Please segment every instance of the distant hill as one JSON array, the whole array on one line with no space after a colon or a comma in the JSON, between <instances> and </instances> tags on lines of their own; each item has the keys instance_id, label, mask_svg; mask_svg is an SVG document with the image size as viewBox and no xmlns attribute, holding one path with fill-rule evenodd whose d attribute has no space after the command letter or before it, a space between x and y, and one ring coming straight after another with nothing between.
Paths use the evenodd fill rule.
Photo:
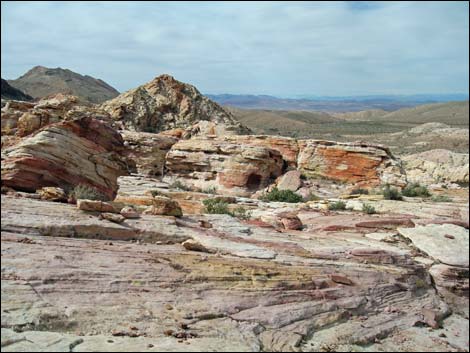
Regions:
<instances>
[{"instance_id":1,"label":"distant hill","mask_svg":"<svg viewBox=\"0 0 470 353\"><path fill-rule=\"evenodd\" d=\"M373 110L394 111L400 109L429 103L446 102L453 100L468 100L468 95L463 94L447 95L421 95L399 96L362 96L340 97L303 97L294 99L292 98L282 98L266 95L234 95L228 94L210 95L209 93L208 97L220 104L245 109L280 110L302 110L332 112L357 112L367 110Z\"/></svg>"},{"instance_id":2,"label":"distant hill","mask_svg":"<svg viewBox=\"0 0 470 353\"><path fill-rule=\"evenodd\" d=\"M32 97L13 87L5 80L2 77L1 82L1 98L4 99L8 99L24 101L30 101L34 99Z\"/></svg>"},{"instance_id":3,"label":"distant hill","mask_svg":"<svg viewBox=\"0 0 470 353\"><path fill-rule=\"evenodd\" d=\"M381 110L369 110L357 112L340 113L305 111L286 111L276 110L242 109L231 107L225 107L231 111L235 118L257 133L262 134L282 135L307 138L354 139L354 136L360 137L401 132L425 123L444 123L451 127L468 129L469 123L469 110L468 101L421 105L413 108L402 109L392 112L388 112Z\"/></svg>"},{"instance_id":4,"label":"distant hill","mask_svg":"<svg viewBox=\"0 0 470 353\"><path fill-rule=\"evenodd\" d=\"M54 94L61 93L74 95L85 101L93 103L100 103L118 96L119 92L105 82L87 75L82 75L67 69L57 68L48 68L41 66L36 66L20 77L14 80L8 80L8 83L12 86L35 98L40 98Z\"/></svg>"},{"instance_id":5,"label":"distant hill","mask_svg":"<svg viewBox=\"0 0 470 353\"><path fill-rule=\"evenodd\" d=\"M392 123L406 123L411 125L418 124L428 123L432 122L443 123L454 126L469 126L469 101L461 101L459 102L455 102L432 104L423 105L406 109L401 109L397 111L391 112L374 119L377 121L386 121Z\"/></svg>"}]
</instances>

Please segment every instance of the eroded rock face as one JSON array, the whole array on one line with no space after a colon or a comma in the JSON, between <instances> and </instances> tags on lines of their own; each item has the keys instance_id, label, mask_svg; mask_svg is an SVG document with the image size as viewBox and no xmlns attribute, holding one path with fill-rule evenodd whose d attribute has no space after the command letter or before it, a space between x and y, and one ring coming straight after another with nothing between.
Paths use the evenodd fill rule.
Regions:
<instances>
[{"instance_id":1,"label":"eroded rock face","mask_svg":"<svg viewBox=\"0 0 470 353\"><path fill-rule=\"evenodd\" d=\"M346 183L372 187L383 184L389 184L397 186L406 186L406 177L404 173L399 160L395 159L387 148L379 145L372 145L364 143L344 143L328 141L314 140L301 140L299 143L300 149L297 168L305 175L310 178L324 178Z\"/></svg>"},{"instance_id":2,"label":"eroded rock face","mask_svg":"<svg viewBox=\"0 0 470 353\"><path fill-rule=\"evenodd\" d=\"M170 176L179 178L189 185L202 189L214 187L220 192L226 192L230 194L249 195L257 190L266 186L273 182L275 178L282 174L283 164L282 157L278 151L265 147L261 147L243 144L242 142L235 143L222 139L195 138L190 140L182 140L175 144L167 154L167 168Z\"/></svg>"},{"instance_id":3,"label":"eroded rock face","mask_svg":"<svg viewBox=\"0 0 470 353\"><path fill-rule=\"evenodd\" d=\"M177 138L160 134L147 133L143 132L137 132L126 130L120 131L126 147L124 154L127 158L135 163L136 167L135 172L145 176L159 176L164 174L165 160L166 155L169 150L178 140Z\"/></svg>"},{"instance_id":4,"label":"eroded rock face","mask_svg":"<svg viewBox=\"0 0 470 353\"><path fill-rule=\"evenodd\" d=\"M404 165L409 181L425 184L452 183L465 184L469 184L469 154L461 153L456 153L448 150L440 149L423 152L403 157Z\"/></svg>"},{"instance_id":5,"label":"eroded rock face","mask_svg":"<svg viewBox=\"0 0 470 353\"><path fill-rule=\"evenodd\" d=\"M278 151L281 155L286 165L291 168L295 168L297 165L297 161L299 150L299 146L298 141L292 138L278 136L256 135L246 135L242 136L230 136L226 137L226 140L231 142L263 147L269 148Z\"/></svg>"},{"instance_id":6,"label":"eroded rock face","mask_svg":"<svg viewBox=\"0 0 470 353\"><path fill-rule=\"evenodd\" d=\"M248 133L248 129L239 123L227 112L217 104L202 95L194 86L180 82L168 75L161 75L146 84L122 94L117 97L102 104L102 108L109 112L113 119L122 121L126 129L147 132L158 132L178 128L188 128L202 120L209 120L226 126L226 132L230 131L235 134Z\"/></svg>"},{"instance_id":7,"label":"eroded rock face","mask_svg":"<svg viewBox=\"0 0 470 353\"><path fill-rule=\"evenodd\" d=\"M19 143L2 151L2 184L20 190L33 192L41 187L50 186L60 187L65 190L69 190L80 184L84 184L94 187L110 198L114 198L118 187L117 182L118 176L127 174L127 166L124 159L119 155L123 148L123 141L121 136L112 128L103 122L89 117L85 117L70 121L65 121L50 125L31 136L24 139Z\"/></svg>"}]
</instances>

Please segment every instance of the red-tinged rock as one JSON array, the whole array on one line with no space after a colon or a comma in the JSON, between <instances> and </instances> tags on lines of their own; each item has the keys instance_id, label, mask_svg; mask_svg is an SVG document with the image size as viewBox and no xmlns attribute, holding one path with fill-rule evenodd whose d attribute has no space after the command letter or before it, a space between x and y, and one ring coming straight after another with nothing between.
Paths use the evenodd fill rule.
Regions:
<instances>
[{"instance_id":1,"label":"red-tinged rock","mask_svg":"<svg viewBox=\"0 0 470 353\"><path fill-rule=\"evenodd\" d=\"M298 169L305 175L310 178L324 178L352 184L360 185L366 187L372 187L384 184L388 184L402 187L406 185L406 177L400 161L395 158L388 149L380 145L374 145L363 143L344 143L328 141L314 140L301 140L299 143Z\"/></svg>"},{"instance_id":2,"label":"red-tinged rock","mask_svg":"<svg viewBox=\"0 0 470 353\"><path fill-rule=\"evenodd\" d=\"M355 284L350 280L350 279L345 276L337 274L333 274L329 276L331 277L330 278L333 282L347 285L351 286Z\"/></svg>"},{"instance_id":3,"label":"red-tinged rock","mask_svg":"<svg viewBox=\"0 0 470 353\"><path fill-rule=\"evenodd\" d=\"M88 117L84 117L79 119L52 124L48 126L17 144L6 149L3 153L1 180L3 185L19 190L33 192L40 188L50 186L59 187L65 190L71 189L80 184L90 185L111 199L115 197L118 187L117 180L118 176L127 174L127 163L120 155L123 147L123 141L118 132L104 122Z\"/></svg>"},{"instance_id":4,"label":"red-tinged rock","mask_svg":"<svg viewBox=\"0 0 470 353\"><path fill-rule=\"evenodd\" d=\"M380 218L376 220L372 220L361 222L356 223L356 227L371 228L377 228L394 229L398 226L405 227L414 227L415 225L411 219L407 218L400 219L398 218Z\"/></svg>"}]
</instances>

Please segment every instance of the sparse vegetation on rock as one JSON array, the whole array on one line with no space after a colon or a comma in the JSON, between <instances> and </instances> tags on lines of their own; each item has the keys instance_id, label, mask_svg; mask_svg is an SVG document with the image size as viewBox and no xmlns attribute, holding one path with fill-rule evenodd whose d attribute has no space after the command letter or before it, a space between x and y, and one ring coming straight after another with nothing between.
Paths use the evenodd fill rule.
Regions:
<instances>
[{"instance_id":1,"label":"sparse vegetation on rock","mask_svg":"<svg viewBox=\"0 0 470 353\"><path fill-rule=\"evenodd\" d=\"M296 203L303 202L303 198L301 196L290 190L280 190L276 187L274 187L271 191L264 194L260 199L264 201L271 202L279 202Z\"/></svg>"},{"instance_id":2,"label":"sparse vegetation on rock","mask_svg":"<svg viewBox=\"0 0 470 353\"><path fill-rule=\"evenodd\" d=\"M83 199L92 200L105 201L109 201L110 199L105 195L92 186L84 184L79 184L70 192L69 196L76 200Z\"/></svg>"},{"instance_id":3,"label":"sparse vegetation on rock","mask_svg":"<svg viewBox=\"0 0 470 353\"><path fill-rule=\"evenodd\" d=\"M383 188L382 193L382 194L386 200L396 200L400 201L404 199L403 198L401 192L397 189L388 185L387 185Z\"/></svg>"},{"instance_id":4,"label":"sparse vegetation on rock","mask_svg":"<svg viewBox=\"0 0 470 353\"><path fill-rule=\"evenodd\" d=\"M408 185L402 190L402 194L403 196L412 197L430 197L431 195L427 187L418 183L413 183Z\"/></svg>"},{"instance_id":5,"label":"sparse vegetation on rock","mask_svg":"<svg viewBox=\"0 0 470 353\"><path fill-rule=\"evenodd\" d=\"M328 204L328 209L331 210L346 210L346 203L342 201L338 201Z\"/></svg>"},{"instance_id":6,"label":"sparse vegetation on rock","mask_svg":"<svg viewBox=\"0 0 470 353\"><path fill-rule=\"evenodd\" d=\"M362 211L367 214L373 214L377 213L375 208L371 205L367 204L364 203L362 207Z\"/></svg>"}]
</instances>

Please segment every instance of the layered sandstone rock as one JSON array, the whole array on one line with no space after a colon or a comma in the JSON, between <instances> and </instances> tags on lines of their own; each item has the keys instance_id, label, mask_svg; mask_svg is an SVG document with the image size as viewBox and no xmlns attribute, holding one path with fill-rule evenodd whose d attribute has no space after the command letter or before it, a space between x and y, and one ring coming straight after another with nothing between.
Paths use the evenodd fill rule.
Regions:
<instances>
[{"instance_id":1,"label":"layered sandstone rock","mask_svg":"<svg viewBox=\"0 0 470 353\"><path fill-rule=\"evenodd\" d=\"M175 143L179 140L173 137L160 134L157 134L125 130L120 132L124 140L124 144L126 147L124 154L127 158L135 163L136 167L134 171L143 176L159 176L164 174L165 160L166 154L174 143Z\"/></svg>"},{"instance_id":2,"label":"layered sandstone rock","mask_svg":"<svg viewBox=\"0 0 470 353\"><path fill-rule=\"evenodd\" d=\"M259 189L271 184L283 171L283 162L281 154L277 151L268 147L261 147L244 144L241 140L236 143L221 139L196 138L188 140L182 140L175 144L167 154L167 167L170 177L176 177L197 188L204 189L215 187L219 193L227 192L228 194L249 195Z\"/></svg>"},{"instance_id":3,"label":"layered sandstone rock","mask_svg":"<svg viewBox=\"0 0 470 353\"><path fill-rule=\"evenodd\" d=\"M19 143L2 151L2 184L20 190L33 192L42 187L49 186L60 187L65 190L69 190L80 184L85 184L93 187L110 198L114 198L118 188L117 181L118 176L127 174L127 165L120 155L123 148L123 141L120 135L112 128L103 122L89 117L85 117L70 121L66 121L50 125L31 136L26 138Z\"/></svg>"},{"instance_id":4,"label":"layered sandstone rock","mask_svg":"<svg viewBox=\"0 0 470 353\"><path fill-rule=\"evenodd\" d=\"M371 187L383 184L389 184L402 187L406 185L406 177L401 166L401 162L393 156L387 148L379 145L373 145L362 143L345 143L317 140L301 140L299 143L300 148L297 167L307 178L323 178L351 184L356 184L362 186Z\"/></svg>"},{"instance_id":5,"label":"layered sandstone rock","mask_svg":"<svg viewBox=\"0 0 470 353\"><path fill-rule=\"evenodd\" d=\"M126 129L138 131L157 132L178 128L188 128L202 120L211 121L225 126L225 132L237 134L250 132L247 128L238 123L232 116L217 104L202 95L194 86L180 82L168 75L161 75L146 84L126 92L102 104L102 108L109 112L113 119L122 121Z\"/></svg>"},{"instance_id":6,"label":"layered sandstone rock","mask_svg":"<svg viewBox=\"0 0 470 353\"><path fill-rule=\"evenodd\" d=\"M465 184L469 184L469 154L461 153L456 153L448 150L440 149L423 152L403 157L404 165L409 181L425 184L452 183Z\"/></svg>"},{"instance_id":7,"label":"layered sandstone rock","mask_svg":"<svg viewBox=\"0 0 470 353\"><path fill-rule=\"evenodd\" d=\"M281 155L287 166L291 168L296 168L297 164L297 160L299 151L299 145L297 140L292 138L278 136L256 135L245 135L241 136L230 136L226 137L226 140L235 143L241 143L249 145L264 147L272 149L278 151Z\"/></svg>"},{"instance_id":8,"label":"layered sandstone rock","mask_svg":"<svg viewBox=\"0 0 470 353\"><path fill-rule=\"evenodd\" d=\"M22 136L26 136L49 124L58 122L65 119L68 111L80 104L78 98L74 96L61 94L56 95L44 98L35 103L10 101L2 108L2 134Z\"/></svg>"},{"instance_id":9,"label":"layered sandstone rock","mask_svg":"<svg viewBox=\"0 0 470 353\"><path fill-rule=\"evenodd\" d=\"M240 350L245 351L360 351L375 350L398 351L466 350L468 338L468 319L451 311L433 285L426 265L418 257L433 261L399 238L393 243L367 238L359 226L342 232L336 229L364 217L353 213L336 214L305 210L299 216L308 227L303 231L286 229L281 232L253 223L241 222L227 215L194 215L179 219L147 215L118 224L81 212L71 205L6 196L2 196L2 351L44 350L75 351L155 350L164 351L187 348L196 351ZM444 278L436 288L449 291L468 307L466 274L436 268L432 276ZM388 233L395 231L376 224L376 231ZM449 276L460 278L456 286L450 282ZM380 215L365 216L379 219Z\"/></svg>"}]
</instances>

